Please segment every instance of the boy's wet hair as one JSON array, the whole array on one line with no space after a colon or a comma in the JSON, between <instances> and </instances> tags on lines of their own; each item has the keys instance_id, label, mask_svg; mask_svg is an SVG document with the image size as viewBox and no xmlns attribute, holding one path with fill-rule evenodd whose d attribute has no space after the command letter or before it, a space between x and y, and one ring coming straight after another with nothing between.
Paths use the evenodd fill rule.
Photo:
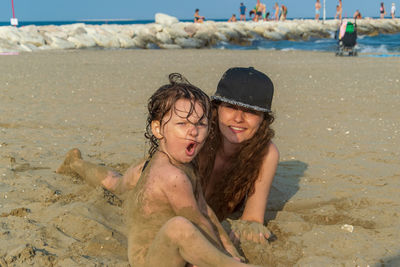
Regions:
<instances>
[{"instance_id":1,"label":"boy's wet hair","mask_svg":"<svg viewBox=\"0 0 400 267\"><path fill-rule=\"evenodd\" d=\"M153 134L151 128L151 121L160 121L161 127L163 124L163 118L170 110L174 108L176 102L180 99L185 99L190 100L191 106L187 116L188 119L195 111L194 106L196 102L200 105L204 112L202 116L199 120L201 120L206 117L209 122L211 115L210 106L211 106L209 97L200 89L189 82L185 77L178 73L171 73L169 76L169 82L171 83L162 86L148 99L148 115L145 136L150 142L149 154L150 158L157 150L159 145L159 141Z\"/></svg>"}]
</instances>

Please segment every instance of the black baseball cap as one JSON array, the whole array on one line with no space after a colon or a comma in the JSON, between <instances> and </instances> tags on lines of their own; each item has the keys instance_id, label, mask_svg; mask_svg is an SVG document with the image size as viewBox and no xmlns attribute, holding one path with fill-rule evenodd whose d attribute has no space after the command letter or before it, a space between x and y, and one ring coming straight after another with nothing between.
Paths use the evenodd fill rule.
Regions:
<instances>
[{"instance_id":1,"label":"black baseball cap","mask_svg":"<svg viewBox=\"0 0 400 267\"><path fill-rule=\"evenodd\" d=\"M266 112L270 112L273 97L274 87L272 82L268 76L252 67L247 68L235 67L227 70L223 75L219 82L216 92L210 99L224 102L258 111Z\"/></svg>"}]
</instances>

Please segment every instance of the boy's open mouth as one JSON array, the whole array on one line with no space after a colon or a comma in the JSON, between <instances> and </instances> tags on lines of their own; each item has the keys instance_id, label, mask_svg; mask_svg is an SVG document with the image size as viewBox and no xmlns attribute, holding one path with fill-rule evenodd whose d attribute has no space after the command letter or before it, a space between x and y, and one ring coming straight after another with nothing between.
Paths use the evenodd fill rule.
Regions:
<instances>
[{"instance_id":1,"label":"boy's open mouth","mask_svg":"<svg viewBox=\"0 0 400 267\"><path fill-rule=\"evenodd\" d=\"M190 142L186 148L186 154L189 156L193 156L195 152L195 148L197 147L197 142L191 141L193 142Z\"/></svg>"}]
</instances>

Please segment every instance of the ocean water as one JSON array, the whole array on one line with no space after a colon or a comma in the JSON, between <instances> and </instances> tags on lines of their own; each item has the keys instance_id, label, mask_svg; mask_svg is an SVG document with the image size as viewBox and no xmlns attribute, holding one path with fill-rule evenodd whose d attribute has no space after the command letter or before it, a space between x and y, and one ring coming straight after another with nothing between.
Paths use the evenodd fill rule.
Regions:
<instances>
[{"instance_id":1,"label":"ocean water","mask_svg":"<svg viewBox=\"0 0 400 267\"><path fill-rule=\"evenodd\" d=\"M251 40L250 45L246 46L235 45L223 42L217 44L215 48L224 49L250 50L254 49L261 50L280 50L287 51L294 50L317 51L335 51L337 45L337 41L334 37L334 33L333 32L331 38L317 39L319 38L312 38L307 41L287 41L289 40L274 41L266 40L260 37ZM357 39L357 45L356 47L359 53L378 53L382 54L395 53L400 53L400 33L395 34L382 34L375 36L367 36L359 35Z\"/></svg>"},{"instance_id":2,"label":"ocean water","mask_svg":"<svg viewBox=\"0 0 400 267\"><path fill-rule=\"evenodd\" d=\"M221 42L211 48L219 49L242 50L281 50L286 51L295 50L318 51L334 51L337 45L337 40L334 39L334 34L332 31L331 38L317 39L319 38L312 38L306 41L287 41L289 40L274 41L268 40L258 37L248 41L250 42L245 46L232 44L224 42ZM393 54L400 53L400 33L395 34L382 34L375 36L367 36L359 35L357 39L357 48L360 53ZM86 20L64 21L19 21L19 26L36 25L36 26L53 25L61 25L77 23L83 23L92 25L113 24L119 24L123 25L132 24L143 24L154 23L154 20L130 20ZM0 26L10 26L9 22L0 22ZM228 21L225 19L212 19L215 21ZM193 20L180 20L184 22L190 22Z\"/></svg>"}]
</instances>

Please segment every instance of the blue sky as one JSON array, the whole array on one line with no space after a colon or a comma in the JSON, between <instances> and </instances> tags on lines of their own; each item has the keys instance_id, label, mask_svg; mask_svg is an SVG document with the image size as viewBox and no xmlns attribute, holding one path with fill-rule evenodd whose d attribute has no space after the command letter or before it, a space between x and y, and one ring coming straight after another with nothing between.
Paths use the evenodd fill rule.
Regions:
<instances>
[{"instance_id":1,"label":"blue sky","mask_svg":"<svg viewBox=\"0 0 400 267\"><path fill-rule=\"evenodd\" d=\"M146 0L142 1L134 0L24 0L14 0L14 4L16 16L20 21L55 20L105 19L132 19L137 20L150 19L154 19L154 14L160 12L172 15L182 19L192 19L195 7L200 9L200 14L210 19L215 18L228 18L234 13L238 14L239 3L244 2L248 9L255 5L256 0L196 0ZM365 16L375 17L379 16L379 4L382 0L343 0L344 14L351 17L357 8ZM278 4L285 4L288 8L288 18L310 17L314 17L314 6L315 0L278 0ZM12 15L11 0L0 0L0 21L8 21ZM333 17L335 13L335 8L338 0L326 0L327 17ZM275 0L260 0L267 5L267 10L271 11ZM383 0L388 14L390 13L390 8L392 1ZM397 9L400 10L400 0L394 0L397 5Z\"/></svg>"}]
</instances>

